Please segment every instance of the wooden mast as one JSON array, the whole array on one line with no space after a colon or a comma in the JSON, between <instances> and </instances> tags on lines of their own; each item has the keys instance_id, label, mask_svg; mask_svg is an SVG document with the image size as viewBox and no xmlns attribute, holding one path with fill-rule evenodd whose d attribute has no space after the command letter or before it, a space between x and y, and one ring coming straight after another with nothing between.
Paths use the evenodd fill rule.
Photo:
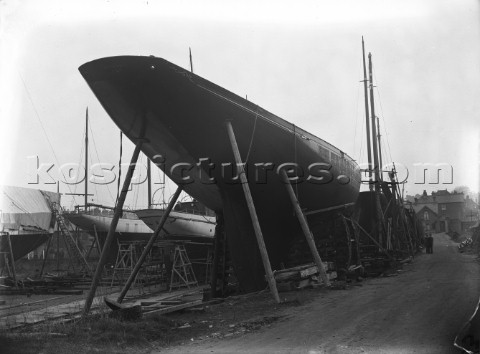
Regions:
<instances>
[{"instance_id":1,"label":"wooden mast","mask_svg":"<svg viewBox=\"0 0 480 354\"><path fill-rule=\"evenodd\" d=\"M370 92L371 118L372 133L373 151L374 165L375 187L375 199L377 219L376 221L377 229L377 236L380 243L382 243L382 233L383 215L380 202L380 190L381 186L380 184L381 180L380 177L379 168L378 149L376 136L377 136L375 120L375 113L373 83L372 58L371 52L369 54L369 70Z\"/></svg>"},{"instance_id":2,"label":"wooden mast","mask_svg":"<svg viewBox=\"0 0 480 354\"><path fill-rule=\"evenodd\" d=\"M381 150L381 138L379 122L379 118L377 116L377 132L378 144L379 160L379 164L380 172L382 175L383 171L382 153Z\"/></svg>"},{"instance_id":3,"label":"wooden mast","mask_svg":"<svg viewBox=\"0 0 480 354\"><path fill-rule=\"evenodd\" d=\"M189 46L189 53L190 65L191 73L193 73L193 63L191 49Z\"/></svg>"},{"instance_id":4,"label":"wooden mast","mask_svg":"<svg viewBox=\"0 0 480 354\"><path fill-rule=\"evenodd\" d=\"M366 124L367 143L368 161L369 185L370 192L373 190L372 171L372 161L370 141L371 140L370 135L370 126L369 122L370 116L369 112L368 91L368 81L367 76L365 56L364 40L362 35L362 47L363 61L364 81L363 79L364 87L365 104Z\"/></svg>"},{"instance_id":5,"label":"wooden mast","mask_svg":"<svg viewBox=\"0 0 480 354\"><path fill-rule=\"evenodd\" d=\"M151 180L151 162L149 158L147 156L147 189L148 205L148 209L151 209L152 205L152 199Z\"/></svg>"},{"instance_id":6,"label":"wooden mast","mask_svg":"<svg viewBox=\"0 0 480 354\"><path fill-rule=\"evenodd\" d=\"M85 189L84 202L85 212L87 211L88 197L88 106L86 109L86 123L85 144Z\"/></svg>"},{"instance_id":7,"label":"wooden mast","mask_svg":"<svg viewBox=\"0 0 480 354\"><path fill-rule=\"evenodd\" d=\"M379 191L379 184L380 180L379 171L378 150L377 141L376 137L377 137L375 117L375 112L373 84L372 61L372 56L370 52L368 56L369 60L369 70L370 92L371 118L372 134L372 139L374 167L375 185L375 189Z\"/></svg>"}]
</instances>

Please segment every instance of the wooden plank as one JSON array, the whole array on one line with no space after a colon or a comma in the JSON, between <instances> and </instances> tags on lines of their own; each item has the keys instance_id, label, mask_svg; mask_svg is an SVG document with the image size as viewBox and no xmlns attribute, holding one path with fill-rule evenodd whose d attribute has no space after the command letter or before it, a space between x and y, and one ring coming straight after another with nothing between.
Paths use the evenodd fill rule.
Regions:
<instances>
[{"instance_id":1,"label":"wooden plank","mask_svg":"<svg viewBox=\"0 0 480 354\"><path fill-rule=\"evenodd\" d=\"M275 279L277 282L281 282L290 280L294 280L298 278L300 278L300 274L298 270L294 271L286 272L280 274L276 274L274 275Z\"/></svg>"},{"instance_id":2,"label":"wooden plank","mask_svg":"<svg viewBox=\"0 0 480 354\"><path fill-rule=\"evenodd\" d=\"M305 278L311 275L318 273L318 269L317 266L313 266L308 268L307 268L301 271L300 270L300 274L301 278Z\"/></svg>"},{"instance_id":3,"label":"wooden plank","mask_svg":"<svg viewBox=\"0 0 480 354\"><path fill-rule=\"evenodd\" d=\"M192 307L197 306L202 304L202 300L201 299L193 301L182 304L181 304L158 309L146 312L143 314L145 317L173 312L190 307Z\"/></svg>"},{"instance_id":4,"label":"wooden plank","mask_svg":"<svg viewBox=\"0 0 480 354\"><path fill-rule=\"evenodd\" d=\"M300 270L316 265L312 262L310 263L293 267L285 269L279 270L274 271L275 274L280 274L293 271L300 271Z\"/></svg>"},{"instance_id":5,"label":"wooden plank","mask_svg":"<svg viewBox=\"0 0 480 354\"><path fill-rule=\"evenodd\" d=\"M252 224L257 241L266 275L267 281L271 292L274 298L277 303L281 303L276 286L276 282L272 270L268 254L262 232L249 186L238 146L236 140L231 121L227 120L225 123L235 159L237 164L238 174L240 178L242 187L252 222Z\"/></svg>"}]
</instances>

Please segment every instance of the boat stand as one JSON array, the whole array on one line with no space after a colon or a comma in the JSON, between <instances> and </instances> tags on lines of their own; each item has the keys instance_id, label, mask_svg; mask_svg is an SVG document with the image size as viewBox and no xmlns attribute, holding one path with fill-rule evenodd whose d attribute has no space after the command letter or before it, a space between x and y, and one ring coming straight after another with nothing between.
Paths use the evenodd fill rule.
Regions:
<instances>
[{"instance_id":1,"label":"boat stand","mask_svg":"<svg viewBox=\"0 0 480 354\"><path fill-rule=\"evenodd\" d=\"M225 122L229 138L238 168L238 173L246 200L255 233L266 275L270 290L276 302L280 303L276 282L272 271L271 266L259 222L251 193L245 173L244 167L236 140L231 121L228 120Z\"/></svg>"},{"instance_id":2,"label":"boat stand","mask_svg":"<svg viewBox=\"0 0 480 354\"><path fill-rule=\"evenodd\" d=\"M83 318L89 313L97 288L101 280L103 269L107 260L110 245L113 240L118 223L118 221L123 211L123 207L136 164L144 140L140 139L137 143L134 151L131 160L118 201L115 208L115 212L106 238L104 244L92 281L91 287L86 299L82 315Z\"/></svg>"},{"instance_id":3,"label":"boat stand","mask_svg":"<svg viewBox=\"0 0 480 354\"><path fill-rule=\"evenodd\" d=\"M135 279L146 258L154 244L168 217L179 196L183 189L181 186L178 186L167 207L167 208L163 214L159 224L156 229L154 233L150 238L134 268L122 290L117 300L118 304L122 302L131 285ZM104 250L106 247L104 245Z\"/></svg>"},{"instance_id":4,"label":"boat stand","mask_svg":"<svg viewBox=\"0 0 480 354\"><path fill-rule=\"evenodd\" d=\"M349 257L347 265L347 270L351 266L352 260L352 253L356 253L356 266L362 265L361 255L360 248L360 234L358 229L351 218L344 216L346 215L340 214L343 222L347 237L347 243L349 250ZM352 249L352 238L355 243L355 250Z\"/></svg>"},{"instance_id":5,"label":"boat stand","mask_svg":"<svg viewBox=\"0 0 480 354\"><path fill-rule=\"evenodd\" d=\"M40 279L43 275L43 274L48 257L51 244L52 243L53 235L50 235L48 239L47 245L45 251L44 249L42 265L39 275Z\"/></svg>"},{"instance_id":6,"label":"boat stand","mask_svg":"<svg viewBox=\"0 0 480 354\"><path fill-rule=\"evenodd\" d=\"M13 254L13 250L12 248L10 234L7 232L1 232L0 235L1 238L6 238L8 247L8 252L3 252L5 251L0 252L3 256L3 262L8 276L11 276L14 282L15 288L17 285L16 273L15 266L15 262ZM2 275L3 273L3 268L2 270Z\"/></svg>"},{"instance_id":7,"label":"boat stand","mask_svg":"<svg viewBox=\"0 0 480 354\"><path fill-rule=\"evenodd\" d=\"M101 254L101 248L95 224L93 224L94 236L91 243L88 251L86 254L85 259L87 259L88 260L90 256L93 249L95 249L99 257ZM77 234L78 232L78 227L77 229Z\"/></svg>"},{"instance_id":8,"label":"boat stand","mask_svg":"<svg viewBox=\"0 0 480 354\"><path fill-rule=\"evenodd\" d=\"M329 280L323 263L316 247L314 239L311 231L309 227L306 219L300 207L300 205L289 180L285 170L281 170L281 176L284 182L292 204L294 208L296 214L312 254L319 273L324 283L328 287L332 286L331 285Z\"/></svg>"},{"instance_id":9,"label":"boat stand","mask_svg":"<svg viewBox=\"0 0 480 354\"><path fill-rule=\"evenodd\" d=\"M185 248L184 244L179 244L175 246L174 260L172 269L171 276L169 291L175 288L185 287L189 288L199 286L193 270L192 264L189 258Z\"/></svg>"},{"instance_id":10,"label":"boat stand","mask_svg":"<svg viewBox=\"0 0 480 354\"><path fill-rule=\"evenodd\" d=\"M121 282L125 281L127 276L132 270L137 258L137 248L138 241L129 242L121 242L117 240L118 246L118 251L110 285L112 288L115 284L115 281Z\"/></svg>"}]
</instances>

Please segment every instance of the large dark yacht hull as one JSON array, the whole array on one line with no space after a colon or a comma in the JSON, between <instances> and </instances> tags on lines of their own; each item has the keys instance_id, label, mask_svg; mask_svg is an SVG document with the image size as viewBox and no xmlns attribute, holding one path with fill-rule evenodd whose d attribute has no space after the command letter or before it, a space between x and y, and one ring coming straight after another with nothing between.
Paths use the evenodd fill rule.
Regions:
<instances>
[{"instance_id":1,"label":"large dark yacht hull","mask_svg":"<svg viewBox=\"0 0 480 354\"><path fill-rule=\"evenodd\" d=\"M241 185L232 180L232 170L228 166L222 170L222 164L235 163L226 127L227 120L232 124L242 159L247 162L249 184L273 270L285 263L292 238L302 230L296 218L284 184L276 170L283 164L295 164L301 168L303 181L294 186L301 206L312 219L320 209L354 202L359 192L360 173L357 165L350 157L332 145L228 91L163 59L152 57L123 56L99 59L82 65L79 70L109 115L123 132L134 142L143 141L142 151L151 159L175 182L183 185L187 193L224 217L226 234L232 259L242 290L249 291L265 287L264 271L251 220ZM344 129L333 126L330 117L317 117L330 120L325 122L327 129ZM306 181L310 171L317 179L318 184ZM257 168L262 162L266 168Z\"/></svg>"}]
</instances>

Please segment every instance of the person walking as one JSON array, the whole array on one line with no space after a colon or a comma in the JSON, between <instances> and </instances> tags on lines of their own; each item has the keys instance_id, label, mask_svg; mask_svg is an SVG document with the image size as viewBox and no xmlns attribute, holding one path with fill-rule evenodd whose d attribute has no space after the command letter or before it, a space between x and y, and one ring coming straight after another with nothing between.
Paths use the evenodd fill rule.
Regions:
<instances>
[{"instance_id":1,"label":"person walking","mask_svg":"<svg viewBox=\"0 0 480 354\"><path fill-rule=\"evenodd\" d=\"M431 233L430 233L426 235L425 239L426 253L428 254L432 254L433 252L433 238Z\"/></svg>"}]
</instances>

